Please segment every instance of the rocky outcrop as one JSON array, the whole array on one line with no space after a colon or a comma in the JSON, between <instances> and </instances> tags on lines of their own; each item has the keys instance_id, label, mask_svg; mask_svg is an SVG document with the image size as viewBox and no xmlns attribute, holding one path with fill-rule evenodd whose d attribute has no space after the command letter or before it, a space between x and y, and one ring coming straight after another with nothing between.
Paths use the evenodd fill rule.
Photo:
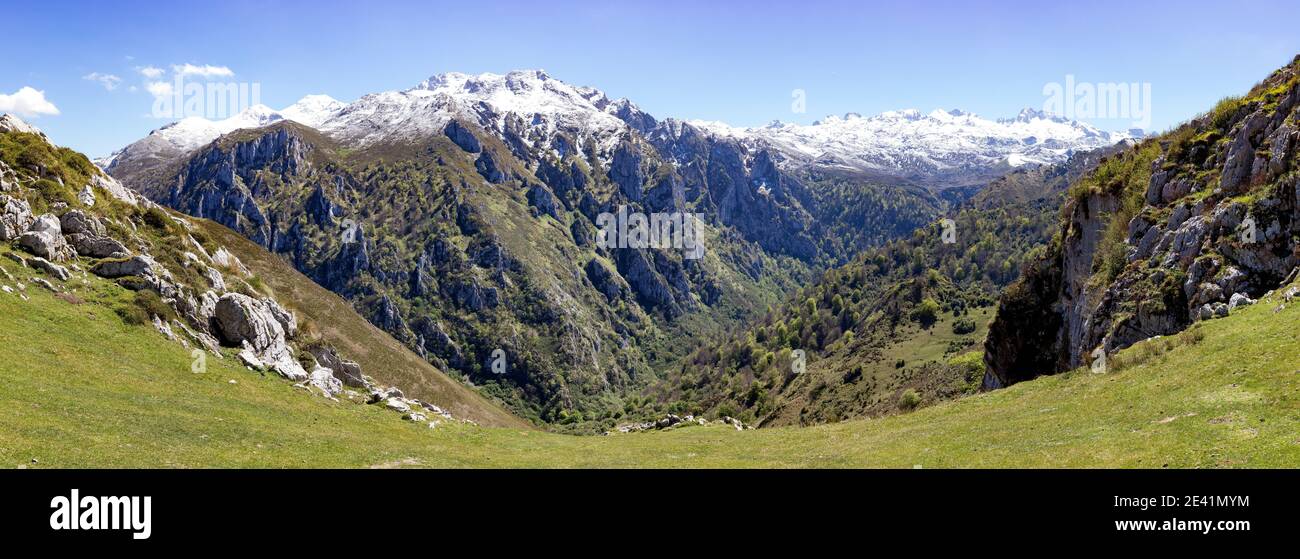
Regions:
<instances>
[{"instance_id":1,"label":"rocky outcrop","mask_svg":"<svg viewBox=\"0 0 1300 559\"><path fill-rule=\"evenodd\" d=\"M452 339L442 324L429 318L421 318L416 324L419 347L424 351L443 359L450 367L460 368L465 367L467 360L461 346Z\"/></svg>"},{"instance_id":2,"label":"rocky outcrop","mask_svg":"<svg viewBox=\"0 0 1300 559\"><path fill-rule=\"evenodd\" d=\"M115 258L102 260L94 265L91 269L92 273L101 277L113 279L131 276L144 277L152 277L157 275L157 264L151 257L144 255L137 255L129 258Z\"/></svg>"},{"instance_id":3,"label":"rocky outcrop","mask_svg":"<svg viewBox=\"0 0 1300 559\"><path fill-rule=\"evenodd\" d=\"M65 267L54 264L40 257L33 257L26 260L28 265L33 268L41 271L62 281L66 281L72 278L71 273Z\"/></svg>"},{"instance_id":4,"label":"rocky outcrop","mask_svg":"<svg viewBox=\"0 0 1300 559\"><path fill-rule=\"evenodd\" d=\"M106 235L105 229L98 219L80 210L71 210L60 217L62 231L71 247L80 255L96 258L126 258L130 253L123 243Z\"/></svg>"},{"instance_id":5,"label":"rocky outcrop","mask_svg":"<svg viewBox=\"0 0 1300 559\"><path fill-rule=\"evenodd\" d=\"M263 302L238 293L228 293L221 297L215 306L214 320L223 343L237 347L242 346L251 351L254 356L268 367L289 380L299 381L308 379L308 374L296 360L287 343L286 332L270 308Z\"/></svg>"},{"instance_id":6,"label":"rocky outcrop","mask_svg":"<svg viewBox=\"0 0 1300 559\"><path fill-rule=\"evenodd\" d=\"M621 193L626 200L639 203L642 199L643 189L646 178L642 166L643 157L639 150L632 144L624 143L617 148L612 156L608 178L618 186Z\"/></svg>"},{"instance_id":7,"label":"rocky outcrop","mask_svg":"<svg viewBox=\"0 0 1300 559\"><path fill-rule=\"evenodd\" d=\"M11 197L0 193L0 242L7 242L18 238L31 227L36 218L32 214L30 206L26 200Z\"/></svg>"},{"instance_id":8,"label":"rocky outcrop","mask_svg":"<svg viewBox=\"0 0 1300 559\"><path fill-rule=\"evenodd\" d=\"M1273 75L1246 98L1226 104L1162 138L1150 140L1112 158L1080 186L1064 211L1063 235L1003 296L986 342L987 389L1088 365L1101 353L1113 353L1145 339L1177 333L1194 322L1222 317L1276 287L1300 265L1300 248L1295 239L1300 230L1300 180L1294 176L1297 105L1300 100L1300 60ZM1123 200L1136 194L1141 203L1134 209ZM1115 235L1118 224L1125 225L1121 235Z\"/></svg>"},{"instance_id":9,"label":"rocky outcrop","mask_svg":"<svg viewBox=\"0 0 1300 559\"><path fill-rule=\"evenodd\" d=\"M313 149L297 130L286 125L271 130L250 140L224 146L219 143L210 146L193 157L169 188L163 189L161 185L141 185L144 193L159 202L190 215L210 219L239 232L260 245L271 249L275 234L271 220L261 205L260 198L273 195L267 184L267 173L283 178L299 176L307 173L310 166L307 155Z\"/></svg>"},{"instance_id":10,"label":"rocky outcrop","mask_svg":"<svg viewBox=\"0 0 1300 559\"><path fill-rule=\"evenodd\" d=\"M345 386L359 388L367 386L359 364L352 361L344 360L332 346L324 345L313 345L307 349L322 367L328 369L333 377Z\"/></svg>"},{"instance_id":11,"label":"rocky outcrop","mask_svg":"<svg viewBox=\"0 0 1300 559\"><path fill-rule=\"evenodd\" d=\"M65 261L75 256L75 252L67 243L63 236L59 220L51 214L45 214L36 218L22 235L18 239L18 245L32 254L54 261Z\"/></svg>"},{"instance_id":12,"label":"rocky outcrop","mask_svg":"<svg viewBox=\"0 0 1300 559\"><path fill-rule=\"evenodd\" d=\"M329 196L322 185L317 184L305 204L305 210L308 215L318 227L325 228L332 227L338 217L342 215L342 210Z\"/></svg>"},{"instance_id":13,"label":"rocky outcrop","mask_svg":"<svg viewBox=\"0 0 1300 559\"><path fill-rule=\"evenodd\" d=\"M295 315L282 307L273 299L264 296L260 301L266 309L281 327L287 337L292 338L296 337L298 332L298 323Z\"/></svg>"},{"instance_id":14,"label":"rocky outcrop","mask_svg":"<svg viewBox=\"0 0 1300 559\"><path fill-rule=\"evenodd\" d=\"M490 183L500 183L505 181L505 175L497 161L490 151L483 151L475 161L475 168L482 177Z\"/></svg>"},{"instance_id":15,"label":"rocky outcrop","mask_svg":"<svg viewBox=\"0 0 1300 559\"><path fill-rule=\"evenodd\" d=\"M526 197L530 207L532 207L537 215L547 215L557 220L561 219L560 218L557 207L557 202L555 196L543 186L539 185L531 185L527 191Z\"/></svg>"},{"instance_id":16,"label":"rocky outcrop","mask_svg":"<svg viewBox=\"0 0 1300 559\"><path fill-rule=\"evenodd\" d=\"M623 297L627 289L621 278L617 278L606 266L596 259L591 259L584 267L588 279L596 289L600 292L610 301L614 301Z\"/></svg>"},{"instance_id":17,"label":"rocky outcrop","mask_svg":"<svg viewBox=\"0 0 1300 559\"><path fill-rule=\"evenodd\" d=\"M453 119L444 128L443 133L454 143L463 150L469 153L479 153L482 149L481 145L476 136L468 129L459 122Z\"/></svg>"},{"instance_id":18,"label":"rocky outcrop","mask_svg":"<svg viewBox=\"0 0 1300 559\"><path fill-rule=\"evenodd\" d=\"M680 315L682 311L668 282L652 265L647 250L631 249L618 249L613 251L616 265L620 274L631 287L637 298L646 308L658 310L670 318Z\"/></svg>"}]
</instances>

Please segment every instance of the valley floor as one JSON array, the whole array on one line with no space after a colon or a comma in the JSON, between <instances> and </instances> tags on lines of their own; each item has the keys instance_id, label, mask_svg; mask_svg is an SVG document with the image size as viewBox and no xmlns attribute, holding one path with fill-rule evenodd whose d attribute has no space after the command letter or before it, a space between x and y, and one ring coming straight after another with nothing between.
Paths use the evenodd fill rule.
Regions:
<instances>
[{"instance_id":1,"label":"valley floor","mask_svg":"<svg viewBox=\"0 0 1300 559\"><path fill-rule=\"evenodd\" d=\"M738 432L727 426L689 427L670 431L595 437L573 437L521 429L488 428L446 422L433 430L373 406L330 402L236 365L233 359L207 359L207 373L192 373L190 353L147 327L129 326L102 306L70 302L34 285L27 285L28 301L0 292L0 466L45 468L108 467L567 467L782 467L1109 467L1300 467L1300 307L1273 312L1279 301L1266 301L1201 326L1205 338L1164 351L1138 348L1123 353L1126 361L1145 356L1146 362L1104 375L1079 372L1023 383L1009 389L944 403L905 415L807 428L777 428Z\"/></svg>"}]
</instances>

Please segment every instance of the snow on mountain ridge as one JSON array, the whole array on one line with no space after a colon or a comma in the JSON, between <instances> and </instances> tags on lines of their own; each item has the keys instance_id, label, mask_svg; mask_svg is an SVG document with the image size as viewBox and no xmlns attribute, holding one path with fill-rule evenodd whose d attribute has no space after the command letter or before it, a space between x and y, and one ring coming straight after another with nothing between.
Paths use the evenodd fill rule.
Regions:
<instances>
[{"instance_id":1,"label":"snow on mountain ridge","mask_svg":"<svg viewBox=\"0 0 1300 559\"><path fill-rule=\"evenodd\" d=\"M484 73L475 75L453 72L434 75L408 90L383 92L365 96L343 109L319 127L321 131L335 138L362 145L378 142L419 138L439 133L451 119L457 117L476 122L485 128L504 134L513 117L529 131L520 140L532 147L552 148L551 142L560 131L573 132L580 143L592 137L598 144L598 152L604 154L613 149L629 132L629 125L616 114L620 111L639 110L626 99L611 100L599 89L572 85L550 77L544 70L520 70L503 74Z\"/></svg>"},{"instance_id":2,"label":"snow on mountain ridge","mask_svg":"<svg viewBox=\"0 0 1300 559\"><path fill-rule=\"evenodd\" d=\"M279 111L283 118L316 128L348 105L327 95L315 95L307 95L292 105Z\"/></svg>"},{"instance_id":3,"label":"snow on mountain ridge","mask_svg":"<svg viewBox=\"0 0 1300 559\"><path fill-rule=\"evenodd\" d=\"M1102 131L1090 125L1027 108L1011 119L989 120L961 110L936 110L926 114L912 108L866 117L851 112L843 116L832 115L808 125L783 123L751 128L736 128L717 122L691 121L695 125L717 135L735 138L748 144L769 146L789 156L788 165L818 165L924 176L938 176L947 173L991 168L1001 164L1012 166L1064 162L1074 151L1100 148L1134 136L1134 132L1114 133Z\"/></svg>"},{"instance_id":4,"label":"snow on mountain ridge","mask_svg":"<svg viewBox=\"0 0 1300 559\"><path fill-rule=\"evenodd\" d=\"M505 74L448 72L431 76L410 89L369 94L347 105L324 95L311 95L278 112L260 106L225 120L185 119L152 132L150 138L180 152L190 151L236 129L262 126L287 119L310 126L337 140L361 147L380 142L412 141L440 134L450 119L458 118L532 147L556 151L573 147L556 141L562 131L580 143L594 142L597 153L604 158L635 129L646 133L657 121L626 98L611 99L599 89L572 85L552 77L543 70L517 70ZM763 127L739 128L720 122L688 121L705 132L749 144L754 148L769 147L782 154L782 166L819 165L923 177L1066 160L1073 151L1110 145L1133 134L1105 132L1090 126L1029 108L1012 119L989 120L961 110L924 112L906 108L867 117L854 113L827 117L807 126L775 121Z\"/></svg>"}]
</instances>

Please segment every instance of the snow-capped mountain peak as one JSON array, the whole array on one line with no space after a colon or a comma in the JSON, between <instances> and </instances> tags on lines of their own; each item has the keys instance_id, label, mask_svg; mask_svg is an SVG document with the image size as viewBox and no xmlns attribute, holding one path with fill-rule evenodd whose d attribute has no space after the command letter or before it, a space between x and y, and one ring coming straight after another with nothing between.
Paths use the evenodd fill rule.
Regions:
<instances>
[{"instance_id":1,"label":"snow-capped mountain peak","mask_svg":"<svg viewBox=\"0 0 1300 559\"><path fill-rule=\"evenodd\" d=\"M476 122L485 128L503 131L510 115L516 117L534 132L522 141L532 144L544 144L559 130L574 132L577 137L596 137L602 149L614 145L629 128L620 111L640 110L626 100L611 101L602 91L592 88L575 86L553 78L543 70L517 70L503 75L494 73L470 74L451 72L434 75L408 90L379 93L365 96L342 110L319 127L322 131L334 137L364 145L381 141L398 141L408 138L426 137L440 132L449 120L457 117Z\"/></svg>"},{"instance_id":2,"label":"snow-capped mountain peak","mask_svg":"<svg viewBox=\"0 0 1300 559\"><path fill-rule=\"evenodd\" d=\"M284 119L278 112L264 105L259 104L250 107L237 114L225 119L211 120L201 117L186 117L151 132L150 136L162 140L183 151L191 150L207 143L225 134L241 129L265 126Z\"/></svg>"},{"instance_id":3,"label":"snow-capped mountain peak","mask_svg":"<svg viewBox=\"0 0 1300 559\"><path fill-rule=\"evenodd\" d=\"M318 127L348 105L327 95L319 94L305 96L294 104L279 111L280 115L285 119L291 120L312 127Z\"/></svg>"},{"instance_id":4,"label":"snow-capped mountain peak","mask_svg":"<svg viewBox=\"0 0 1300 559\"><path fill-rule=\"evenodd\" d=\"M140 156L145 158L168 157L185 153L203 146L224 135L238 130L263 127L285 120L291 120L316 128L347 105L324 95L309 95L279 112L263 104L253 105L228 118L213 120L196 116L186 117L151 131L148 136L106 157L96 159L94 163L107 170L111 170L124 157Z\"/></svg>"},{"instance_id":5,"label":"snow-capped mountain peak","mask_svg":"<svg viewBox=\"0 0 1300 559\"><path fill-rule=\"evenodd\" d=\"M611 102L602 91L593 88L574 86L552 78L543 70L517 70L503 75L488 73L473 75L458 73L446 73L433 76L406 92L413 95L445 95L455 100L462 106L484 103L500 113L511 113L531 119L538 117L558 119L563 124L581 124L594 120L606 127L617 126L620 122L603 110Z\"/></svg>"}]
</instances>

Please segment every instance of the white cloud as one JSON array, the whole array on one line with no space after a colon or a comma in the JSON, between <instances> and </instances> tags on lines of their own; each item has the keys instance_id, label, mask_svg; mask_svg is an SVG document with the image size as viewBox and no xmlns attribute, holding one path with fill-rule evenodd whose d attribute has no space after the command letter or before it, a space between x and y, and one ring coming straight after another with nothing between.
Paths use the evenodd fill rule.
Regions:
<instances>
[{"instance_id":1,"label":"white cloud","mask_svg":"<svg viewBox=\"0 0 1300 559\"><path fill-rule=\"evenodd\" d=\"M112 74L102 74L97 72L93 72L82 77L85 80L99 82L106 90L111 91L117 88L122 80L120 77Z\"/></svg>"},{"instance_id":2,"label":"white cloud","mask_svg":"<svg viewBox=\"0 0 1300 559\"><path fill-rule=\"evenodd\" d=\"M145 77L151 79L156 79L162 76L164 72L163 69L151 66L147 66L143 67L137 67L136 70Z\"/></svg>"},{"instance_id":3,"label":"white cloud","mask_svg":"<svg viewBox=\"0 0 1300 559\"><path fill-rule=\"evenodd\" d=\"M44 92L25 85L12 95L0 94L0 112L11 112L23 117L36 117L42 115L57 115L61 112L56 106L45 98Z\"/></svg>"},{"instance_id":4,"label":"white cloud","mask_svg":"<svg viewBox=\"0 0 1300 559\"><path fill-rule=\"evenodd\" d=\"M180 65L172 65L173 72L181 76L188 76L192 75L206 78L215 77L231 77L235 74L232 70L225 66L203 65L195 65L187 63Z\"/></svg>"}]
</instances>

